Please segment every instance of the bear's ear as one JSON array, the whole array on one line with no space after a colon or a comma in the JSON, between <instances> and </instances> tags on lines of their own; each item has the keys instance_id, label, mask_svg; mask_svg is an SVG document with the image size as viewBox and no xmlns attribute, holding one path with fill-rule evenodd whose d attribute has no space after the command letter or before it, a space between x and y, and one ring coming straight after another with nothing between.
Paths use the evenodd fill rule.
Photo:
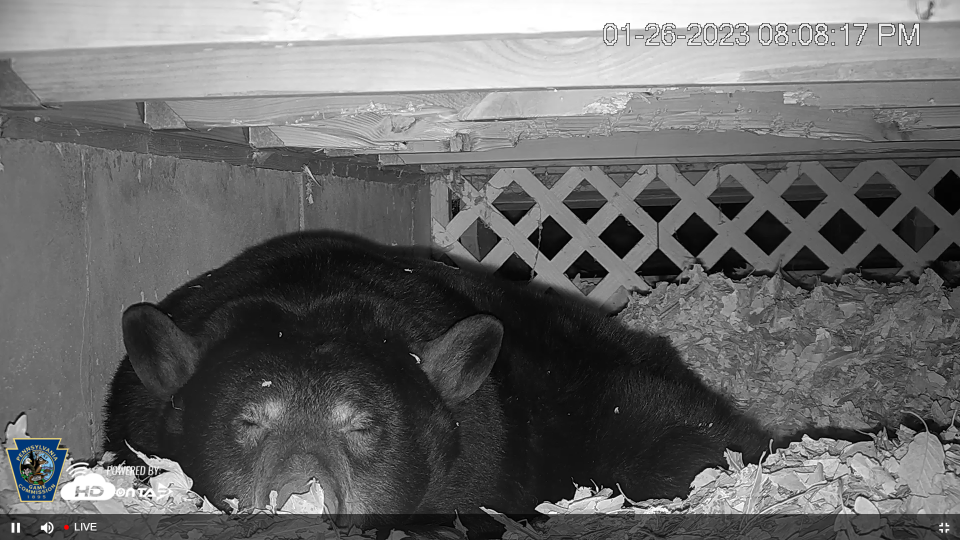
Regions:
<instances>
[{"instance_id":1,"label":"bear's ear","mask_svg":"<svg viewBox=\"0 0 960 540\"><path fill-rule=\"evenodd\" d=\"M439 337L423 345L422 367L431 382L448 404L456 404L466 399L478 390L489 374L499 354L503 336L503 325L494 317L487 315L475 315L458 322Z\"/></svg>"},{"instance_id":2,"label":"bear's ear","mask_svg":"<svg viewBox=\"0 0 960 540\"><path fill-rule=\"evenodd\" d=\"M152 304L140 303L127 308L122 317L122 327L123 341L132 366L141 381L148 390L159 398L168 399L180 389L192 376L198 367L199 351L192 339L179 328L171 319Z\"/></svg>"}]
</instances>

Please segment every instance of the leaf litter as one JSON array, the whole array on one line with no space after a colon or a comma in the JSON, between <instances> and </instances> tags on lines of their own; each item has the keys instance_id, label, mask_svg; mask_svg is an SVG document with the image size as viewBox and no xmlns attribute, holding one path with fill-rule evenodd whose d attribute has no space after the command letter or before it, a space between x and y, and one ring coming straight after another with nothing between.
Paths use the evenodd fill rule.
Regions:
<instances>
[{"instance_id":1,"label":"leaf litter","mask_svg":"<svg viewBox=\"0 0 960 540\"><path fill-rule=\"evenodd\" d=\"M682 284L659 284L649 296L633 295L620 318L627 325L669 335L693 370L780 435L810 425L867 428L901 418L905 411L932 419L946 428L938 436L901 425L892 439L883 430L864 443L806 437L766 457L761 465L743 463L739 453L727 450L727 467L703 470L694 480L687 499L632 501L618 488L574 486L573 499L541 503L535 510L549 518L541 523L516 522L492 509L482 509L506 526L505 539L604 538L773 538L936 538L937 515L960 514L960 435L958 430L960 290L946 291L939 276L928 270L916 284L880 285L847 275L836 285L818 285L809 293L777 277L750 277L736 282L693 267ZM376 531L338 530L323 518L323 491L312 481L307 493L294 495L278 510L274 494L267 510L240 509L232 499L230 516L191 490L192 482L174 461L138 454L147 464L163 472L145 483L102 466L109 458L71 472L76 476L96 474L119 489L139 488L138 495L99 501L66 501L58 490L54 502L20 502L11 476L0 474L0 507L10 514L133 514L132 518L108 522L114 539L285 538L356 540L374 538ZM25 414L6 427L5 446L28 434ZM812 520L799 529L795 514L834 516L827 520ZM68 454L60 486L70 482L72 459ZM407 534L393 530L387 540L403 539ZM286 519L257 520L286 513ZM903 514L915 515L919 520L905 521ZM57 529L51 538L68 537ZM623 519L623 515L646 517L638 520ZM718 520L716 515L743 517ZM456 531L466 531L458 520Z\"/></svg>"}]
</instances>

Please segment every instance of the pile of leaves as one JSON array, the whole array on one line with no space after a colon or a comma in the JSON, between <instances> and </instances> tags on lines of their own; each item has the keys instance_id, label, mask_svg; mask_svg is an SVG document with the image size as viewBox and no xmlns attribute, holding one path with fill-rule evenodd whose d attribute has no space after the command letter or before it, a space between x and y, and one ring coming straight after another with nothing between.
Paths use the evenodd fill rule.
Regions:
<instances>
[{"instance_id":1,"label":"pile of leaves","mask_svg":"<svg viewBox=\"0 0 960 540\"><path fill-rule=\"evenodd\" d=\"M866 533L878 538L924 538L937 529L940 520L902 519L904 513L937 516L960 513L960 433L955 424L937 436L901 426L893 440L882 433L867 443L805 438L767 457L761 465L743 464L739 453L727 451L727 468L706 469L697 476L687 499L633 501L609 488L577 487L572 500L542 503L535 510L551 518L536 525L517 523L491 509L483 510L507 526L506 540L600 537L604 538L669 537L678 534L690 539L740 537L763 539L795 535L798 531L797 514L835 515L835 519L805 521L806 533L798 537L858 538ZM315 483L306 494L293 496L281 509L251 510L233 509L244 519L229 518L190 489L192 482L174 461L141 455L149 465L164 471L138 490L146 494L95 501L66 501L61 496L66 484L98 475L118 489L137 488L132 476L112 474L101 465L76 467L68 455L58 494L53 502L19 502L11 477L0 475L0 506L13 514L63 514L68 515L137 514L122 520L99 520L100 530L120 539L183 538L313 538L355 540L376 538L375 531L338 531L322 517L323 493ZM25 416L7 426L6 441L25 436ZM257 516L291 514L283 519L257 520ZM390 531L389 540L407 537L402 531ZM69 534L56 529L52 538L65 538Z\"/></svg>"},{"instance_id":2,"label":"pile of leaves","mask_svg":"<svg viewBox=\"0 0 960 540\"><path fill-rule=\"evenodd\" d=\"M540 504L538 512L559 516L594 514L594 519L549 520L540 530L512 523L505 538L601 537L606 538L661 538L679 535L688 538L858 538L933 538L943 524L941 516L960 513L960 433L954 425L942 432L939 438L927 432L917 433L901 425L894 440L881 433L871 441L854 443L829 439L814 440L807 437L768 457L761 466L751 464L743 466L739 454L727 451L728 469L706 469L693 481L691 494L686 500L633 502L609 489L578 488L573 500ZM833 520L797 520L796 515L834 515ZM656 517L634 521L613 518L624 515Z\"/></svg>"},{"instance_id":3,"label":"pile of leaves","mask_svg":"<svg viewBox=\"0 0 960 540\"><path fill-rule=\"evenodd\" d=\"M619 316L626 325L668 335L682 353L688 365L714 387L728 395L778 434L798 431L809 424L867 430L879 424L896 427L909 412L948 426L960 405L960 287L951 292L943 287L943 280L931 270L926 270L916 285L908 281L892 285L867 281L854 274L844 275L836 285L819 284L810 291L791 285L779 275L732 280L720 274L708 275L697 265L683 274L680 285L662 282L647 296L634 295Z\"/></svg>"},{"instance_id":4,"label":"pile of leaves","mask_svg":"<svg viewBox=\"0 0 960 540\"><path fill-rule=\"evenodd\" d=\"M960 436L957 419L960 390L960 291L946 291L938 275L927 271L916 284L881 285L848 275L835 285L817 285L810 293L776 277L751 277L735 282L693 267L679 284L661 283L649 296L634 296L620 316L624 323L670 336L692 368L778 433L791 432L810 424L864 429L913 412L947 427L938 436L900 426L893 439L882 432L865 442L805 438L767 457L761 465L743 464L740 454L727 451L727 467L705 470L694 480L687 499L632 501L611 487L575 487L572 500L542 503L536 511L551 517L541 524L517 523L491 509L483 509L506 526L505 539L544 540L558 538L753 538L935 538L939 521L922 517L960 513ZM293 496L280 508L240 509L234 500L229 517L191 489L193 481L171 460L140 454L147 464L164 472L143 483L98 464L91 467L67 459L54 502L20 502L11 475L0 473L0 507L11 514L132 514L128 519L99 521L117 539L184 538L313 538L355 540L375 538L375 531L340 531L322 517L323 491L314 483L307 493ZM65 501L61 494L70 481L109 483L125 495L98 501ZM27 436L25 415L6 427L5 447L15 438ZM796 514L827 516L831 519L797 522ZM389 540L405 538L403 531L390 531ZM52 538L74 535L57 529ZM286 519L257 520L287 514ZM0 470L12 470L7 463L0 463Z\"/></svg>"}]
</instances>

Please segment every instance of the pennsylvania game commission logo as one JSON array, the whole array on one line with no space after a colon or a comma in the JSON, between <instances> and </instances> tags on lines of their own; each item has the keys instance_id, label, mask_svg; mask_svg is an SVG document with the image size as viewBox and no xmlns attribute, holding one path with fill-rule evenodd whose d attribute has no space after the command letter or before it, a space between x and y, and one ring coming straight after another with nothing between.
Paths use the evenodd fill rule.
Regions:
<instances>
[{"instance_id":1,"label":"pennsylvania game commission logo","mask_svg":"<svg viewBox=\"0 0 960 540\"><path fill-rule=\"evenodd\" d=\"M7 448L8 457L11 467L11 471L16 482L21 502L52 501L58 485L67 451L58 447L61 439L15 438L14 443L17 448Z\"/></svg>"}]
</instances>

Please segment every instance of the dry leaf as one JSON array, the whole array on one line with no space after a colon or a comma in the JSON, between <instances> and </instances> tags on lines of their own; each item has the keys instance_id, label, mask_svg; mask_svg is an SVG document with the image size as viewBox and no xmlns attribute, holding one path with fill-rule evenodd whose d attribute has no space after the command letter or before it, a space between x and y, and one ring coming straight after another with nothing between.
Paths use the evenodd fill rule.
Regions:
<instances>
[{"instance_id":1,"label":"dry leaf","mask_svg":"<svg viewBox=\"0 0 960 540\"><path fill-rule=\"evenodd\" d=\"M909 445L908 451L900 463L899 475L910 488L913 494L922 496L939 495L942 491L942 484L935 481L935 476L945 473L943 444L932 434L924 432L916 435Z\"/></svg>"}]
</instances>

